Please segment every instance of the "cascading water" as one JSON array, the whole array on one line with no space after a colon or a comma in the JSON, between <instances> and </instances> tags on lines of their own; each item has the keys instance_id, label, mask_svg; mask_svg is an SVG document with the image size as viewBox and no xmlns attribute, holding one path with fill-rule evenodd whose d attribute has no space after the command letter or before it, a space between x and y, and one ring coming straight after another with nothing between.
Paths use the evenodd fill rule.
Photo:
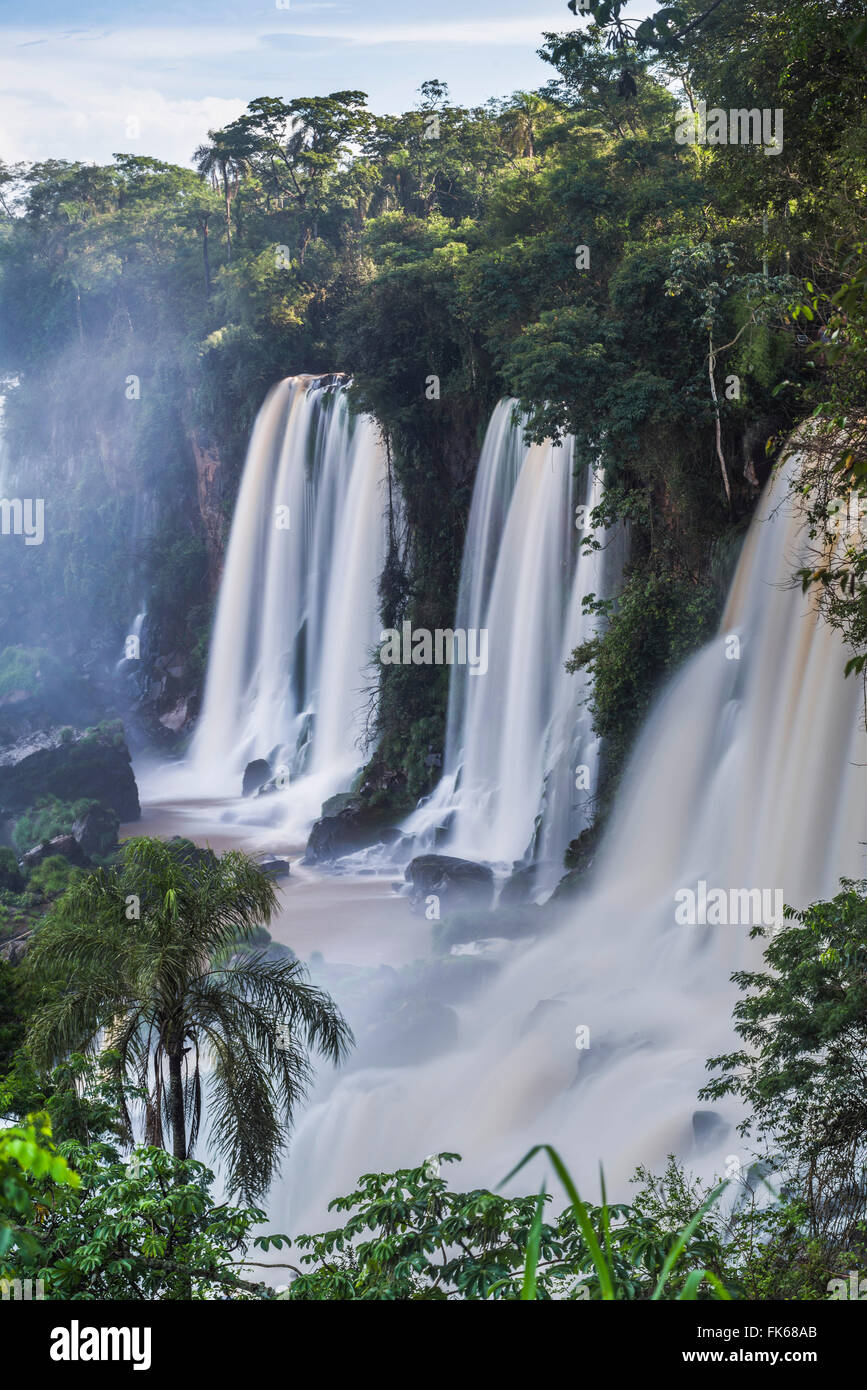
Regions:
<instances>
[{"instance_id":1,"label":"cascading water","mask_svg":"<svg viewBox=\"0 0 867 1390\"><path fill-rule=\"evenodd\" d=\"M762 948L746 924L678 925L676 895L703 882L730 895L769 889L797 907L833 893L841 875L864 875L863 825L867 801L867 745L860 687L843 679L845 648L790 578L808 554L803 521L787 491L799 458L790 455L763 500L742 553L719 636L687 664L652 715L636 749L594 877L580 903L564 910L562 923L517 956L484 994L461 1008L457 1049L415 1069L350 1070L307 1112L293 1144L291 1210L275 1212L299 1229L317 1229L329 1198L346 1191L359 1172L416 1164L429 1153L448 1148L464 1154L461 1185L496 1184L533 1142L557 1144L588 1196L598 1196L598 1161L603 1160L610 1193L625 1195L630 1174L639 1163L658 1166L674 1151L705 1175L722 1171L734 1153L744 1163L751 1157L731 1124L738 1117L728 1103L717 1106L715 1118L694 1119L707 1058L731 1046L732 970L756 966ZM576 1051L576 1029L589 1028L589 1048ZM527 1171L517 1185L532 1191L533 1174Z\"/></svg>"},{"instance_id":2,"label":"cascading water","mask_svg":"<svg viewBox=\"0 0 867 1390\"><path fill-rule=\"evenodd\" d=\"M244 765L257 757L285 767L291 783L286 797L300 822L314 818L323 799L348 783L358 766L371 678L367 669L379 636L377 584L385 556L385 452L371 419L350 417L344 386L324 387L311 377L285 379L271 390L256 419L236 506L215 621L202 712L190 752L188 771L201 792L238 796Z\"/></svg>"},{"instance_id":3,"label":"cascading water","mask_svg":"<svg viewBox=\"0 0 867 1390\"><path fill-rule=\"evenodd\" d=\"M601 478L590 470L574 478L572 441L528 445L512 400L502 400L492 415L479 463L464 552L455 628L488 630L489 666L486 675L474 675L466 665L452 668L444 772L437 789L403 827L419 847L435 842L455 854L508 865L529 858L553 861L557 878L566 844L590 822L599 748L585 705L588 688L586 677L567 674L563 665L573 649L592 635L597 620L582 610L586 594L606 597L620 572L621 536L603 536L600 548L584 552L581 543L590 514L601 498Z\"/></svg>"}]
</instances>

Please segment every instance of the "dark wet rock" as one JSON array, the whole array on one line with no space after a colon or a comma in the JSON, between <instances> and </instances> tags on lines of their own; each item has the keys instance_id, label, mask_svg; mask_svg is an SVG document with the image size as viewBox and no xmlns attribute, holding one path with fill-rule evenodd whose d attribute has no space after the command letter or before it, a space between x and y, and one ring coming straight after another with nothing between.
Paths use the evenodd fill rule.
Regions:
<instances>
[{"instance_id":1,"label":"dark wet rock","mask_svg":"<svg viewBox=\"0 0 867 1390\"><path fill-rule=\"evenodd\" d=\"M711 1110L695 1110L692 1116L693 1139L697 1150L704 1151L710 1148L717 1143L722 1143L731 1130L731 1125L718 1114Z\"/></svg>"},{"instance_id":2,"label":"dark wet rock","mask_svg":"<svg viewBox=\"0 0 867 1390\"><path fill-rule=\"evenodd\" d=\"M552 882L556 876L556 872L552 873L555 867L552 861L538 861L533 863L516 868L501 888L498 899L498 906L518 906L532 903L534 894L540 882L549 874L548 883Z\"/></svg>"},{"instance_id":3,"label":"dark wet rock","mask_svg":"<svg viewBox=\"0 0 867 1390\"><path fill-rule=\"evenodd\" d=\"M335 817L343 811L358 808L360 804L360 799L356 794L350 792L338 793L329 798L321 806L321 818L326 819Z\"/></svg>"},{"instance_id":4,"label":"dark wet rock","mask_svg":"<svg viewBox=\"0 0 867 1390\"><path fill-rule=\"evenodd\" d=\"M276 880L290 875L290 861L271 855L267 855L259 858L257 862L264 873L265 873L271 878Z\"/></svg>"},{"instance_id":5,"label":"dark wet rock","mask_svg":"<svg viewBox=\"0 0 867 1390\"><path fill-rule=\"evenodd\" d=\"M251 795L258 797L268 796L283 790L290 784L290 773L288 767L284 764L279 764L274 768L273 775L268 776ZM269 775L271 770L269 764Z\"/></svg>"},{"instance_id":6,"label":"dark wet rock","mask_svg":"<svg viewBox=\"0 0 867 1390\"><path fill-rule=\"evenodd\" d=\"M430 854L415 857L405 869L405 878L410 887L410 901L413 912L424 913L430 896L437 897L440 915L444 916L462 908L489 908L493 905L494 885L493 873L489 866L449 856Z\"/></svg>"},{"instance_id":7,"label":"dark wet rock","mask_svg":"<svg viewBox=\"0 0 867 1390\"><path fill-rule=\"evenodd\" d=\"M7 813L22 813L39 797L50 794L67 803L89 798L114 811L122 822L140 818L139 798L128 749L120 721L81 733L68 728L51 731L38 747L19 742L0 750L0 806Z\"/></svg>"},{"instance_id":8,"label":"dark wet rock","mask_svg":"<svg viewBox=\"0 0 867 1390\"><path fill-rule=\"evenodd\" d=\"M23 855L22 862L26 869L31 870L54 855L61 855L73 865L84 868L89 866L90 860L73 834L58 835L32 848Z\"/></svg>"},{"instance_id":9,"label":"dark wet rock","mask_svg":"<svg viewBox=\"0 0 867 1390\"><path fill-rule=\"evenodd\" d=\"M574 840L568 844L564 857L564 866L567 872L557 886L550 900L554 902L572 898L577 893L583 890L597 854L601 840L601 827L598 822L587 828Z\"/></svg>"},{"instance_id":10,"label":"dark wet rock","mask_svg":"<svg viewBox=\"0 0 867 1390\"><path fill-rule=\"evenodd\" d=\"M242 797L248 797L254 794L271 778L272 772L268 761L264 759L255 759L247 764L243 775L242 790Z\"/></svg>"},{"instance_id":11,"label":"dark wet rock","mask_svg":"<svg viewBox=\"0 0 867 1390\"><path fill-rule=\"evenodd\" d=\"M495 938L511 940L533 935L538 930L539 908L502 908L498 905L495 910L480 909L451 912L441 921L433 923L432 942L434 951L439 954L447 953L453 946Z\"/></svg>"},{"instance_id":12,"label":"dark wet rock","mask_svg":"<svg viewBox=\"0 0 867 1390\"><path fill-rule=\"evenodd\" d=\"M29 929L13 937L5 940L0 940L0 959L4 960L11 965L18 965L29 949L32 938L32 930Z\"/></svg>"},{"instance_id":13,"label":"dark wet rock","mask_svg":"<svg viewBox=\"0 0 867 1390\"><path fill-rule=\"evenodd\" d=\"M101 806L94 806L73 824L71 833L87 856L107 857L118 849L118 841L119 819L114 813Z\"/></svg>"},{"instance_id":14,"label":"dark wet rock","mask_svg":"<svg viewBox=\"0 0 867 1390\"><path fill-rule=\"evenodd\" d=\"M458 1034L458 1016L452 1008L430 999L411 998L404 1001L392 1014L373 1025L360 1037L357 1057L360 1065L396 1067L417 1065L449 1051L456 1045Z\"/></svg>"},{"instance_id":15,"label":"dark wet rock","mask_svg":"<svg viewBox=\"0 0 867 1390\"><path fill-rule=\"evenodd\" d=\"M309 838L304 859L305 864L326 863L380 843L390 844L399 839L400 833L390 822L391 814L388 808L372 804L363 797L350 794L340 794L323 803L321 818L315 822Z\"/></svg>"}]
</instances>

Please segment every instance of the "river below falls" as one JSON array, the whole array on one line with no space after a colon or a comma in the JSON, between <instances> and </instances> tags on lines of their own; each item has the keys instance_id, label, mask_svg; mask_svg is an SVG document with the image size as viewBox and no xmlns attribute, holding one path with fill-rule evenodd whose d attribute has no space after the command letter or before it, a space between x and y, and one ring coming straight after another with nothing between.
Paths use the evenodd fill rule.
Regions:
<instances>
[{"instance_id":1,"label":"river below falls","mask_svg":"<svg viewBox=\"0 0 867 1390\"><path fill-rule=\"evenodd\" d=\"M332 873L301 864L305 845L287 843L276 830L237 821L239 802L204 800L142 800L142 819L122 825L120 839L141 835L167 839L177 834L218 853L237 848L251 855L270 854L291 862L290 874L276 881L280 906L269 926L272 937L306 962L318 950L327 962L356 966L401 966L429 953L430 924L410 911L409 902L390 886L401 875L398 869L393 877Z\"/></svg>"}]
</instances>

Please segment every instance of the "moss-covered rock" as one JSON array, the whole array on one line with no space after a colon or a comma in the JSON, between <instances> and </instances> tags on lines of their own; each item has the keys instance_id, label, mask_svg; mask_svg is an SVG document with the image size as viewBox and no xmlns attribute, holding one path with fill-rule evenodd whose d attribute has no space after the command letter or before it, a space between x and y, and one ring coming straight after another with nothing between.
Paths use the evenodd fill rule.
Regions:
<instances>
[{"instance_id":1,"label":"moss-covered rock","mask_svg":"<svg viewBox=\"0 0 867 1390\"><path fill-rule=\"evenodd\" d=\"M113 854L118 848L119 819L115 813L106 809L97 803L93 803L73 822L71 834L88 857L105 858Z\"/></svg>"},{"instance_id":2,"label":"moss-covered rock","mask_svg":"<svg viewBox=\"0 0 867 1390\"><path fill-rule=\"evenodd\" d=\"M63 834L35 846L25 853L22 861L25 868L29 870L35 869L50 859L60 856L69 863L78 867L89 867L90 861L73 834Z\"/></svg>"},{"instance_id":3,"label":"moss-covered rock","mask_svg":"<svg viewBox=\"0 0 867 1390\"><path fill-rule=\"evenodd\" d=\"M129 752L120 720L85 731L65 741L60 730L50 732L47 745L35 748L27 740L0 751L0 812L11 814L22 813L34 804L40 796L50 795L69 803L85 798L93 799L125 821L139 819L140 805Z\"/></svg>"}]
</instances>

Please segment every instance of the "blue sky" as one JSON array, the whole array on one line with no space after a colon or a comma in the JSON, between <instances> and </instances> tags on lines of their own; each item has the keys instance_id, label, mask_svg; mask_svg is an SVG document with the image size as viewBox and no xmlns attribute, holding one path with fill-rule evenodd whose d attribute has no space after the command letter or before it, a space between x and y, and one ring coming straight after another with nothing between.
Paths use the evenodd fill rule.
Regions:
<instances>
[{"instance_id":1,"label":"blue sky","mask_svg":"<svg viewBox=\"0 0 867 1390\"><path fill-rule=\"evenodd\" d=\"M536 55L544 30L564 31L577 26L564 0L303 0L259 0L175 0L173 4L128 0L37 0L28 5L0 0L0 156L8 161L51 157L105 161L116 151L145 153L183 164L209 128L229 122L257 95L316 95L347 87L367 91L373 111L395 111L413 106L420 82L433 76L448 82L453 100L466 105L540 84L554 74ZM637 3L636 15L651 8Z\"/></svg>"}]
</instances>

